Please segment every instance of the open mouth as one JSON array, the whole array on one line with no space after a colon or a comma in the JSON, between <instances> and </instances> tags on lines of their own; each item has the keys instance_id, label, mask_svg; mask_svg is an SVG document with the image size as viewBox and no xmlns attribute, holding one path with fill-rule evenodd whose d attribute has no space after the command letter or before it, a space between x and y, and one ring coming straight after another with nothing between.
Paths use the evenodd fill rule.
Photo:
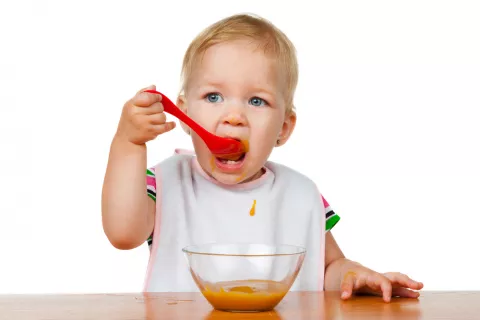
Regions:
<instances>
[{"instance_id":1,"label":"open mouth","mask_svg":"<svg viewBox=\"0 0 480 320\"><path fill-rule=\"evenodd\" d=\"M226 164L236 164L243 161L245 159L246 153L241 153L239 154L234 154L228 155L216 156L216 159L220 162Z\"/></svg>"},{"instance_id":2,"label":"open mouth","mask_svg":"<svg viewBox=\"0 0 480 320\"><path fill-rule=\"evenodd\" d=\"M243 141L237 138L237 140L241 141L245 148L241 153L226 154L218 155L214 155L215 159L216 166L220 169L224 171L228 171L235 172L243 167L244 161L248 152L248 141Z\"/></svg>"},{"instance_id":3,"label":"open mouth","mask_svg":"<svg viewBox=\"0 0 480 320\"><path fill-rule=\"evenodd\" d=\"M215 156L215 165L221 172L235 174L241 172L245 163L246 156L246 152L241 154L232 155L226 156L225 155L219 156Z\"/></svg>"}]
</instances>

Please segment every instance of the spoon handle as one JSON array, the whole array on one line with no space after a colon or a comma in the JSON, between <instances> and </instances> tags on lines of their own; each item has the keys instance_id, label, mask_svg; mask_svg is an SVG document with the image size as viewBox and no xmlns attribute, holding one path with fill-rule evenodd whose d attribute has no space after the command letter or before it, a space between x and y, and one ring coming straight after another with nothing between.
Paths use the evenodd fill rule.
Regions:
<instances>
[{"instance_id":1,"label":"spoon handle","mask_svg":"<svg viewBox=\"0 0 480 320\"><path fill-rule=\"evenodd\" d=\"M204 141L206 137L212 134L199 125L178 108L170 99L161 93L155 90L145 90L145 92L151 93L158 94L162 96L161 102L164 108L164 111L174 116L183 122L200 136Z\"/></svg>"},{"instance_id":2,"label":"spoon handle","mask_svg":"<svg viewBox=\"0 0 480 320\"><path fill-rule=\"evenodd\" d=\"M158 94L162 96L162 104L164 108L164 111L174 116L191 128L206 144L209 149L215 154L226 154L228 155L242 153L246 152L244 144L234 139L219 137L211 133L198 124L183 112L167 97L161 93L155 90L146 90L143 92Z\"/></svg>"}]
</instances>

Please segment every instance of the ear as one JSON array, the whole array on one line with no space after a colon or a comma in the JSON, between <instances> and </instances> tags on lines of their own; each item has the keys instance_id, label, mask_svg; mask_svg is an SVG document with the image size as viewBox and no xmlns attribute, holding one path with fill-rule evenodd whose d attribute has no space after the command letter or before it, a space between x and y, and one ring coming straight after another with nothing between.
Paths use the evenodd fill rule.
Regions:
<instances>
[{"instance_id":1,"label":"ear","mask_svg":"<svg viewBox=\"0 0 480 320\"><path fill-rule=\"evenodd\" d=\"M188 110L185 96L183 95L179 95L177 99L176 104L180 110L186 114L188 114ZM180 122L182 128L186 133L190 135L190 128L182 122Z\"/></svg>"},{"instance_id":2,"label":"ear","mask_svg":"<svg viewBox=\"0 0 480 320\"><path fill-rule=\"evenodd\" d=\"M296 124L296 114L293 110L286 114L285 119L277 140L276 146L281 146L287 142L293 132L294 129Z\"/></svg>"}]
</instances>

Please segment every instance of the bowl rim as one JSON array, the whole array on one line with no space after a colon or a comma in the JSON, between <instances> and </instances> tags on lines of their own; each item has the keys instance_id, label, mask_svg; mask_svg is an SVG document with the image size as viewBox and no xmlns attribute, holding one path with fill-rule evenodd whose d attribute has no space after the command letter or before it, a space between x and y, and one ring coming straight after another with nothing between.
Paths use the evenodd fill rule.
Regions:
<instances>
[{"instance_id":1,"label":"bowl rim","mask_svg":"<svg viewBox=\"0 0 480 320\"><path fill-rule=\"evenodd\" d=\"M214 242L210 243L205 243L194 245L189 245L182 248L182 251L186 254L193 255L216 256L242 257L268 257L287 256L304 255L306 252L306 248L302 246L285 244L279 244L257 243L221 243ZM218 253L204 252L197 250L192 252L192 248L199 248L205 246L212 246L210 245L231 246L243 246L254 245L272 247L276 247L293 248L297 250L296 252L288 253L271 253L249 254L223 253Z\"/></svg>"}]
</instances>

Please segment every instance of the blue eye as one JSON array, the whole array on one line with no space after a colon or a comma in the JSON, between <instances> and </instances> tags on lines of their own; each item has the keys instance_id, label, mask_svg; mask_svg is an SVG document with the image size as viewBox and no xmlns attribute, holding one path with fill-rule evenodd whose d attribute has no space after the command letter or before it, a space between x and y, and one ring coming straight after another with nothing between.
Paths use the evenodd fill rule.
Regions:
<instances>
[{"instance_id":1,"label":"blue eye","mask_svg":"<svg viewBox=\"0 0 480 320\"><path fill-rule=\"evenodd\" d=\"M222 99L220 95L216 93L211 93L206 96L208 102L213 103L223 102L222 101Z\"/></svg>"},{"instance_id":2,"label":"blue eye","mask_svg":"<svg viewBox=\"0 0 480 320\"><path fill-rule=\"evenodd\" d=\"M249 103L254 106L258 107L266 104L266 101L262 99L257 97L254 97L250 99Z\"/></svg>"}]
</instances>

